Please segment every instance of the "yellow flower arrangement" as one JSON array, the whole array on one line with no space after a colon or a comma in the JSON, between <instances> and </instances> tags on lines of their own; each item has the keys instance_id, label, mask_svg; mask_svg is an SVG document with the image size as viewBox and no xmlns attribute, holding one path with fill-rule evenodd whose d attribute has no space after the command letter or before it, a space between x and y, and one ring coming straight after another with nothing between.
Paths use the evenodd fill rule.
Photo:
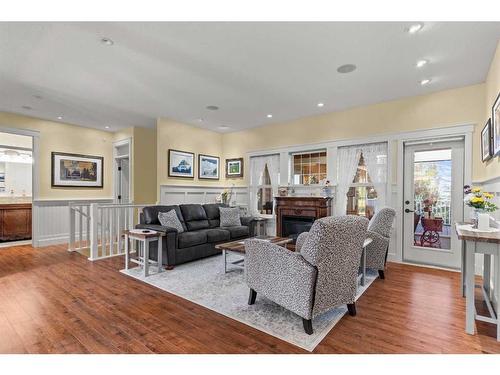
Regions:
<instances>
[{"instance_id":1,"label":"yellow flower arrangement","mask_svg":"<svg viewBox=\"0 0 500 375\"><path fill-rule=\"evenodd\" d=\"M492 212L496 210L497 206L493 203L488 200L493 199L494 195L488 192L484 192L479 188L475 187L471 189L469 186L465 186L464 189L465 196L464 201L465 204L477 210L480 210L488 212Z\"/></svg>"}]
</instances>

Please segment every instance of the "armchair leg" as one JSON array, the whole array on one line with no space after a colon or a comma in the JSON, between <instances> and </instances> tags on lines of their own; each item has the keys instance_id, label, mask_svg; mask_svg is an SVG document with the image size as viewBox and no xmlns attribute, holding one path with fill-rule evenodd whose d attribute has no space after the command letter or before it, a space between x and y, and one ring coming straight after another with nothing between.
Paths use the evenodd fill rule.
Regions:
<instances>
[{"instance_id":1,"label":"armchair leg","mask_svg":"<svg viewBox=\"0 0 500 375\"><path fill-rule=\"evenodd\" d=\"M304 319L303 317L303 322L304 332L305 330L306 334L311 335L313 334L312 321L311 319Z\"/></svg>"},{"instance_id":2,"label":"armchair leg","mask_svg":"<svg viewBox=\"0 0 500 375\"><path fill-rule=\"evenodd\" d=\"M385 279L385 275L384 270L378 270L379 278L381 279Z\"/></svg>"},{"instance_id":3,"label":"armchair leg","mask_svg":"<svg viewBox=\"0 0 500 375\"><path fill-rule=\"evenodd\" d=\"M356 311L355 302L351 303L353 304L347 304L348 311L350 316L356 316Z\"/></svg>"},{"instance_id":4,"label":"armchair leg","mask_svg":"<svg viewBox=\"0 0 500 375\"><path fill-rule=\"evenodd\" d=\"M250 290L248 302L248 305L252 305L254 304L256 300L257 292L255 290L251 289Z\"/></svg>"}]
</instances>

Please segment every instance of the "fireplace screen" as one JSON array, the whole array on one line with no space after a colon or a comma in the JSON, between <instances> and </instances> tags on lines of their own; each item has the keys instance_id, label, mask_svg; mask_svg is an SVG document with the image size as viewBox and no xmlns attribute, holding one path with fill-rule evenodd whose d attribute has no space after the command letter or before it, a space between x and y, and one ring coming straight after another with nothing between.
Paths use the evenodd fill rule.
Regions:
<instances>
[{"instance_id":1,"label":"fireplace screen","mask_svg":"<svg viewBox=\"0 0 500 375\"><path fill-rule=\"evenodd\" d=\"M300 233L309 231L315 219L311 217L289 216L282 216L282 233L283 237L293 238L293 243L295 244L297 238Z\"/></svg>"}]
</instances>

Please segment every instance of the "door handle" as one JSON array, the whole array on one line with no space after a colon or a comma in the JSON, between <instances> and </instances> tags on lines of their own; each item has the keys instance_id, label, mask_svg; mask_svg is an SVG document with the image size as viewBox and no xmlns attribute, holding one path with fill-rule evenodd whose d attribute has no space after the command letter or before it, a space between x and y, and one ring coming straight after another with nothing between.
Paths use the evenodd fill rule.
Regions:
<instances>
[{"instance_id":1,"label":"door handle","mask_svg":"<svg viewBox=\"0 0 500 375\"><path fill-rule=\"evenodd\" d=\"M403 211L406 213L414 212L414 211L407 208Z\"/></svg>"}]
</instances>

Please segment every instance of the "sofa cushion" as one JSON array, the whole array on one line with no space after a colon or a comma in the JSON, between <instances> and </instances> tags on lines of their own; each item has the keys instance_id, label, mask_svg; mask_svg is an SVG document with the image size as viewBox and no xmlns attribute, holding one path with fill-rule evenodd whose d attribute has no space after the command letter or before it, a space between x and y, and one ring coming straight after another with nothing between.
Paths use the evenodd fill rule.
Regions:
<instances>
[{"instance_id":1,"label":"sofa cushion","mask_svg":"<svg viewBox=\"0 0 500 375\"><path fill-rule=\"evenodd\" d=\"M144 224L151 224L160 225L158 218L159 212L167 212L173 209L176 213L180 221L183 225L184 230L187 230L184 220L183 216L180 209L178 205L172 205L164 206L158 205L156 206L152 206L144 207L142 211L144 220Z\"/></svg>"},{"instance_id":2,"label":"sofa cushion","mask_svg":"<svg viewBox=\"0 0 500 375\"><path fill-rule=\"evenodd\" d=\"M207 235L206 231L202 230L200 231L185 232L178 234L178 248L180 249L202 244L207 243Z\"/></svg>"},{"instance_id":3,"label":"sofa cushion","mask_svg":"<svg viewBox=\"0 0 500 375\"><path fill-rule=\"evenodd\" d=\"M184 228L183 228L182 224L178 218L176 213L174 209L170 211L166 212L159 212L158 217L159 220L162 226L173 228L177 230L180 233L184 232Z\"/></svg>"},{"instance_id":4,"label":"sofa cushion","mask_svg":"<svg viewBox=\"0 0 500 375\"><path fill-rule=\"evenodd\" d=\"M202 229L209 229L209 224L206 213L202 205L198 204L185 204L180 206L180 208L188 230L190 231L194 231Z\"/></svg>"},{"instance_id":5,"label":"sofa cushion","mask_svg":"<svg viewBox=\"0 0 500 375\"><path fill-rule=\"evenodd\" d=\"M222 227L241 226L240 213L240 209L237 207L231 208L221 207L219 208L220 212L220 226Z\"/></svg>"},{"instance_id":6,"label":"sofa cushion","mask_svg":"<svg viewBox=\"0 0 500 375\"><path fill-rule=\"evenodd\" d=\"M249 227L247 226L234 226L230 227L225 227L222 229L229 231L231 236L231 239L244 237L249 235Z\"/></svg>"},{"instance_id":7,"label":"sofa cushion","mask_svg":"<svg viewBox=\"0 0 500 375\"><path fill-rule=\"evenodd\" d=\"M215 229L205 229L204 231L206 232L207 236L207 241L210 243L225 241L227 241L231 239L230 233L228 230L217 228L213 228Z\"/></svg>"},{"instance_id":8,"label":"sofa cushion","mask_svg":"<svg viewBox=\"0 0 500 375\"><path fill-rule=\"evenodd\" d=\"M229 207L225 204L221 203L216 203L212 204L204 204L203 207L206 213L210 228L216 228L220 226L220 214L219 207Z\"/></svg>"}]
</instances>

